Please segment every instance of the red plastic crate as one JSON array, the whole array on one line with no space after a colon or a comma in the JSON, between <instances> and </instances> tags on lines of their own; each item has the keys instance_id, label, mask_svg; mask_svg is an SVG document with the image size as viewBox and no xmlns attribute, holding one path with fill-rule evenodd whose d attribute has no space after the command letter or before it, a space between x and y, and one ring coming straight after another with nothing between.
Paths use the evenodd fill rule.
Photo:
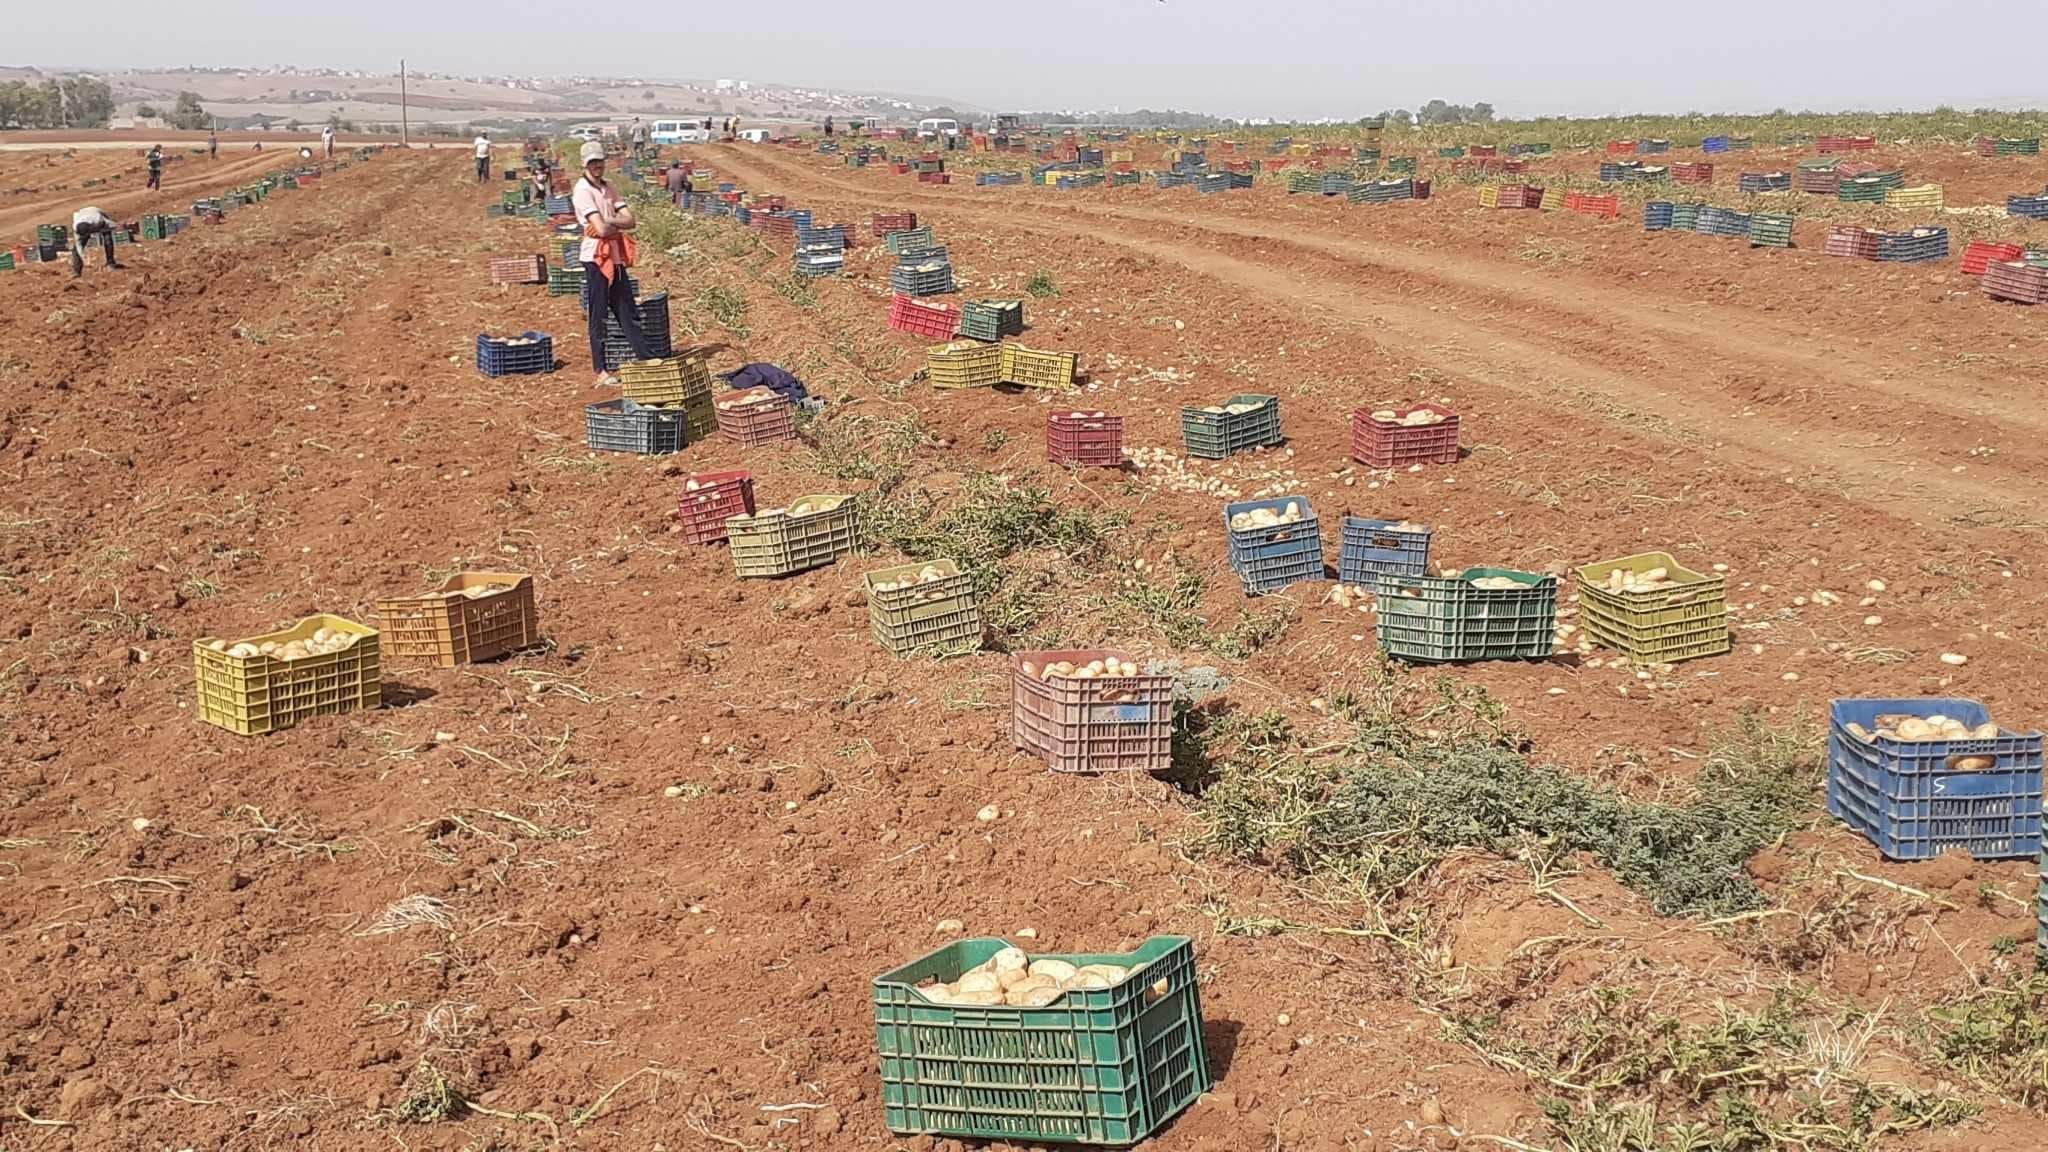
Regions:
<instances>
[{"instance_id":1,"label":"red plastic crate","mask_svg":"<svg viewBox=\"0 0 2048 1152\"><path fill-rule=\"evenodd\" d=\"M716 402L717 426L722 437L743 447L752 447L794 438L793 406L768 389L754 388L734 391Z\"/></svg>"},{"instance_id":2,"label":"red plastic crate","mask_svg":"<svg viewBox=\"0 0 2048 1152\"><path fill-rule=\"evenodd\" d=\"M1431 180L1412 180L1413 200L1427 200L1431 198L1432 184Z\"/></svg>"},{"instance_id":3,"label":"red plastic crate","mask_svg":"<svg viewBox=\"0 0 2048 1152\"><path fill-rule=\"evenodd\" d=\"M1123 461L1122 442L1123 418L1099 411L1089 412L1051 412L1047 418L1046 439L1047 460L1052 463L1092 467L1120 467Z\"/></svg>"},{"instance_id":4,"label":"red plastic crate","mask_svg":"<svg viewBox=\"0 0 2048 1152\"><path fill-rule=\"evenodd\" d=\"M1990 264L2020 260L2024 253L2024 247L2016 243L1997 243L1975 239L1968 245L1963 256L1961 271L1966 275L1981 276Z\"/></svg>"},{"instance_id":5,"label":"red plastic crate","mask_svg":"<svg viewBox=\"0 0 2048 1152\"><path fill-rule=\"evenodd\" d=\"M1496 145L1473 145L1468 148L1468 155L1474 157L1495 157L1499 154Z\"/></svg>"},{"instance_id":6,"label":"red plastic crate","mask_svg":"<svg viewBox=\"0 0 2048 1152\"><path fill-rule=\"evenodd\" d=\"M546 258L538 254L529 256L495 258L489 262L492 283L519 284L546 283L547 278Z\"/></svg>"},{"instance_id":7,"label":"red plastic crate","mask_svg":"<svg viewBox=\"0 0 2048 1152\"><path fill-rule=\"evenodd\" d=\"M1509 158L1501 162L1501 170L1509 174L1518 174L1525 173L1528 169L1528 160L1520 158Z\"/></svg>"},{"instance_id":8,"label":"red plastic crate","mask_svg":"<svg viewBox=\"0 0 2048 1152\"><path fill-rule=\"evenodd\" d=\"M2039 305L2048 304L2048 269L2014 261L1995 263L1988 266L1982 278L1982 291L1990 298L2018 303Z\"/></svg>"},{"instance_id":9,"label":"red plastic crate","mask_svg":"<svg viewBox=\"0 0 2048 1152\"><path fill-rule=\"evenodd\" d=\"M759 209L771 212L780 212L786 209L786 198L781 195L768 195L760 198L755 206Z\"/></svg>"},{"instance_id":10,"label":"red plastic crate","mask_svg":"<svg viewBox=\"0 0 2048 1152\"><path fill-rule=\"evenodd\" d=\"M1987 136L1979 136L1975 142L1975 150L1977 155L1981 157L1993 157L1997 155L1995 139Z\"/></svg>"},{"instance_id":11,"label":"red plastic crate","mask_svg":"<svg viewBox=\"0 0 2048 1152\"><path fill-rule=\"evenodd\" d=\"M1606 153L1611 156L1620 155L1634 155L1636 151L1636 141L1631 139L1610 141L1606 147Z\"/></svg>"},{"instance_id":12,"label":"red plastic crate","mask_svg":"<svg viewBox=\"0 0 2048 1152\"><path fill-rule=\"evenodd\" d=\"M912 170L910 163L900 162L891 166L894 174L909 174Z\"/></svg>"},{"instance_id":13,"label":"red plastic crate","mask_svg":"<svg viewBox=\"0 0 2048 1152\"><path fill-rule=\"evenodd\" d=\"M910 231L917 227L916 213L907 211L890 213L874 213L871 218L871 227L874 234L879 237L902 231Z\"/></svg>"},{"instance_id":14,"label":"red plastic crate","mask_svg":"<svg viewBox=\"0 0 2048 1152\"><path fill-rule=\"evenodd\" d=\"M1877 233L1858 226L1848 225L1838 225L1831 229L1824 243L1823 251L1826 255L1875 261L1878 257L1879 241Z\"/></svg>"},{"instance_id":15,"label":"red plastic crate","mask_svg":"<svg viewBox=\"0 0 2048 1152\"><path fill-rule=\"evenodd\" d=\"M1608 218L1617 218L1619 214L1619 197L1615 195L1596 195L1572 193L1567 195L1565 207L1568 211Z\"/></svg>"},{"instance_id":16,"label":"red plastic crate","mask_svg":"<svg viewBox=\"0 0 2048 1152\"><path fill-rule=\"evenodd\" d=\"M1713 183L1714 167L1711 163L1677 163L1670 166L1670 177L1675 183L1705 185Z\"/></svg>"},{"instance_id":17,"label":"red plastic crate","mask_svg":"<svg viewBox=\"0 0 2048 1152\"><path fill-rule=\"evenodd\" d=\"M892 298L888 321L889 327L935 341L950 340L958 330L959 316L957 310L945 304L925 301L899 293Z\"/></svg>"},{"instance_id":18,"label":"red plastic crate","mask_svg":"<svg viewBox=\"0 0 2048 1152\"><path fill-rule=\"evenodd\" d=\"M755 510L753 479L745 469L692 474L686 480L680 502L680 519L685 539L689 543L716 543L726 539L726 519L735 515L752 515Z\"/></svg>"},{"instance_id":19,"label":"red plastic crate","mask_svg":"<svg viewBox=\"0 0 2048 1152\"><path fill-rule=\"evenodd\" d=\"M947 172L922 172L917 174L917 182L929 184L950 184L951 174Z\"/></svg>"},{"instance_id":20,"label":"red plastic crate","mask_svg":"<svg viewBox=\"0 0 2048 1152\"><path fill-rule=\"evenodd\" d=\"M1115 650L1053 650L1016 653L1012 662L1013 745L1042 759L1055 772L1163 771L1171 766L1172 712L1172 677L1145 673L1140 663L1138 675L1087 679L1058 677L1046 680L1039 674L1047 665L1064 660L1082 665L1096 659L1131 661L1129 654Z\"/></svg>"},{"instance_id":21,"label":"red plastic crate","mask_svg":"<svg viewBox=\"0 0 2048 1152\"><path fill-rule=\"evenodd\" d=\"M796 235L796 220L791 217L771 214L764 212L756 212L751 215L750 222L759 230L769 235L794 241Z\"/></svg>"},{"instance_id":22,"label":"red plastic crate","mask_svg":"<svg viewBox=\"0 0 2048 1152\"><path fill-rule=\"evenodd\" d=\"M1417 464L1455 464L1459 454L1459 419L1456 413L1435 404L1420 404L1405 410L1396 409L1396 420L1388 421L1374 419L1371 409L1361 407L1354 411L1352 419L1352 459L1371 468L1386 469ZM1432 425L1406 426L1399 423L1399 417L1418 410L1433 411L1446 417L1443 421Z\"/></svg>"}]
</instances>

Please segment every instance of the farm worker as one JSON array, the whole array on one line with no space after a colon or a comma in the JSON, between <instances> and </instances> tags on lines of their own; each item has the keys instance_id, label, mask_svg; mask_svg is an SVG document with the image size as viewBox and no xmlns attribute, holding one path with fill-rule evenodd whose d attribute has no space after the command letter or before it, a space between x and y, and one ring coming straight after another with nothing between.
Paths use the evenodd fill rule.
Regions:
<instances>
[{"instance_id":1,"label":"farm worker","mask_svg":"<svg viewBox=\"0 0 2048 1152\"><path fill-rule=\"evenodd\" d=\"M113 234L118 226L97 207L87 206L77 211L73 217L73 240L71 254L71 265L74 278L81 276L84 268L84 250L89 238L98 236L107 268L118 269L125 267L115 260Z\"/></svg>"},{"instance_id":2,"label":"farm worker","mask_svg":"<svg viewBox=\"0 0 2048 1152\"><path fill-rule=\"evenodd\" d=\"M329 124L323 128L321 137L325 158L332 160L334 153L335 131L333 126Z\"/></svg>"},{"instance_id":3,"label":"farm worker","mask_svg":"<svg viewBox=\"0 0 2048 1152\"><path fill-rule=\"evenodd\" d=\"M648 138L647 128L637 116L632 126L630 139L635 157L637 158L643 154L647 148Z\"/></svg>"},{"instance_id":4,"label":"farm worker","mask_svg":"<svg viewBox=\"0 0 2048 1152\"><path fill-rule=\"evenodd\" d=\"M492 152L492 148L487 131L480 131L473 143L476 162L476 176L478 184L485 183L488 177Z\"/></svg>"},{"instance_id":5,"label":"farm worker","mask_svg":"<svg viewBox=\"0 0 2048 1152\"><path fill-rule=\"evenodd\" d=\"M157 144L152 146L147 156L147 164L148 170L147 189L160 190L163 159L161 145Z\"/></svg>"},{"instance_id":6,"label":"farm worker","mask_svg":"<svg viewBox=\"0 0 2048 1152\"><path fill-rule=\"evenodd\" d=\"M218 143L216 132L210 127L208 141L208 150L209 160L217 160Z\"/></svg>"},{"instance_id":7,"label":"farm worker","mask_svg":"<svg viewBox=\"0 0 2048 1152\"><path fill-rule=\"evenodd\" d=\"M712 129L713 125L712 118L707 117L702 120L702 127L705 132L709 133Z\"/></svg>"},{"instance_id":8,"label":"farm worker","mask_svg":"<svg viewBox=\"0 0 2048 1152\"><path fill-rule=\"evenodd\" d=\"M548 159L543 155L536 154L531 164L531 178L533 186L533 194L536 199L545 200L552 192Z\"/></svg>"},{"instance_id":9,"label":"farm worker","mask_svg":"<svg viewBox=\"0 0 2048 1152\"><path fill-rule=\"evenodd\" d=\"M683 166L680 160L673 160L666 174L666 188L678 209L684 208L687 197L692 190L688 172Z\"/></svg>"},{"instance_id":10,"label":"farm worker","mask_svg":"<svg viewBox=\"0 0 2048 1152\"><path fill-rule=\"evenodd\" d=\"M604 345L607 313L614 315L636 359L652 358L639 326L636 308L627 283L627 269L633 265L634 247L629 234L638 224L628 206L604 178L605 152L602 142L590 141L583 144L580 155L585 175L576 184L572 194L574 210L585 231L578 256L585 272L585 297L588 315L587 331L599 387L616 386L618 378L606 370Z\"/></svg>"},{"instance_id":11,"label":"farm worker","mask_svg":"<svg viewBox=\"0 0 2048 1152\"><path fill-rule=\"evenodd\" d=\"M828 139L834 135L834 122L833 117L828 115L824 120L823 125L823 133Z\"/></svg>"}]
</instances>

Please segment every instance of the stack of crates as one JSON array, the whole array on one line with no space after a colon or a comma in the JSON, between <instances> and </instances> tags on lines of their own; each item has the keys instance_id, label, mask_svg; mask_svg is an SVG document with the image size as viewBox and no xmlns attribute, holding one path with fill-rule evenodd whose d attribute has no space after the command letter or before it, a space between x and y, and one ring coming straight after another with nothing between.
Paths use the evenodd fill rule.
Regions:
<instances>
[{"instance_id":1,"label":"stack of crates","mask_svg":"<svg viewBox=\"0 0 2048 1152\"><path fill-rule=\"evenodd\" d=\"M726 520L733 515L752 515L755 509L753 481L749 472L742 470L695 473L686 478L679 504L679 519L686 542L694 544L723 542L727 539Z\"/></svg>"},{"instance_id":2,"label":"stack of crates","mask_svg":"<svg viewBox=\"0 0 2048 1152\"><path fill-rule=\"evenodd\" d=\"M973 339L994 342L1005 336L1021 334L1024 330L1023 304L1021 300L983 300L963 302L960 311L959 334Z\"/></svg>"},{"instance_id":3,"label":"stack of crates","mask_svg":"<svg viewBox=\"0 0 2048 1152\"><path fill-rule=\"evenodd\" d=\"M1239 575L1247 595L1263 595L1299 582L1323 580L1323 557L1318 518L1306 496L1288 496L1226 505L1224 517L1231 569ZM1238 517L1250 517L1262 511L1280 515L1299 515L1297 520L1269 526L1238 525Z\"/></svg>"},{"instance_id":4,"label":"stack of crates","mask_svg":"<svg viewBox=\"0 0 2048 1152\"><path fill-rule=\"evenodd\" d=\"M900 257L906 253L930 250L938 247L930 226L913 226L895 229L885 234L884 246L887 252Z\"/></svg>"},{"instance_id":5,"label":"stack of crates","mask_svg":"<svg viewBox=\"0 0 2048 1152\"><path fill-rule=\"evenodd\" d=\"M771 389L757 387L735 391L716 402L716 426L724 439L747 448L793 439L795 435L794 405Z\"/></svg>"},{"instance_id":6,"label":"stack of crates","mask_svg":"<svg viewBox=\"0 0 2048 1152\"><path fill-rule=\"evenodd\" d=\"M871 629L878 644L897 656L909 656L921 651L952 653L979 649L984 630L971 574L961 572L954 560L943 559L929 562L917 562L871 572L864 577Z\"/></svg>"},{"instance_id":7,"label":"stack of crates","mask_svg":"<svg viewBox=\"0 0 2048 1152\"><path fill-rule=\"evenodd\" d=\"M1381 649L1391 656L1408 661L1438 663L1506 659L1543 659L1552 653L1555 643L1557 584L1555 577L1504 569L1472 568L1455 577L1380 575L1376 577L1378 605L1377 638ZM1480 588L1474 582L1482 579L1507 581L1512 588Z\"/></svg>"},{"instance_id":8,"label":"stack of crates","mask_svg":"<svg viewBox=\"0 0 2048 1152\"><path fill-rule=\"evenodd\" d=\"M585 273L581 264L565 264L564 267L547 269L547 293L551 296L561 296L582 293L585 285Z\"/></svg>"},{"instance_id":9,"label":"stack of crates","mask_svg":"<svg viewBox=\"0 0 2048 1152\"><path fill-rule=\"evenodd\" d=\"M711 386L707 362L704 355L688 355L626 361L617 367L622 396L642 405L691 409L708 409L711 401Z\"/></svg>"},{"instance_id":10,"label":"stack of crates","mask_svg":"<svg viewBox=\"0 0 2048 1152\"><path fill-rule=\"evenodd\" d=\"M1341 522L1339 579L1342 584L1374 589L1378 575L1417 576L1426 574L1431 540L1431 529L1405 521L1391 521L1347 515Z\"/></svg>"},{"instance_id":11,"label":"stack of crates","mask_svg":"<svg viewBox=\"0 0 2048 1152\"><path fill-rule=\"evenodd\" d=\"M926 361L926 374L933 387L939 389L961 389L979 387L993 387L1003 379L1003 347L969 339L928 347Z\"/></svg>"},{"instance_id":12,"label":"stack of crates","mask_svg":"<svg viewBox=\"0 0 2048 1152\"><path fill-rule=\"evenodd\" d=\"M1205 459L1222 459L1239 452L1278 445L1284 440L1278 397L1256 394L1237 394L1220 405L1200 406L1189 404L1182 407L1182 426L1184 446L1188 456Z\"/></svg>"},{"instance_id":13,"label":"stack of crates","mask_svg":"<svg viewBox=\"0 0 2048 1152\"><path fill-rule=\"evenodd\" d=\"M1980 701L1956 698L1838 699L1832 702L1829 728L1827 805L1830 813L1867 837L1888 860L1929 860L1959 849L1978 860L2037 858L2041 852L2043 738L2040 732L2019 733L1995 725ZM1930 718L1947 718L1968 729L1968 736L1914 740L1901 739L1898 729L1908 718L1927 724Z\"/></svg>"},{"instance_id":14,"label":"stack of crates","mask_svg":"<svg viewBox=\"0 0 2048 1152\"><path fill-rule=\"evenodd\" d=\"M1455 464L1459 457L1459 417L1455 412L1435 404L1421 404L1406 410L1357 408L1353 412L1351 459L1374 469L1402 468L1414 464ZM1418 413L1429 413L1439 418L1433 422L1410 424L1403 422Z\"/></svg>"},{"instance_id":15,"label":"stack of crates","mask_svg":"<svg viewBox=\"0 0 2048 1152\"><path fill-rule=\"evenodd\" d=\"M859 543L857 508L852 496L839 494L802 495L783 508L732 516L725 522L736 574L743 578L775 578L823 566L852 551Z\"/></svg>"},{"instance_id":16,"label":"stack of crates","mask_svg":"<svg viewBox=\"0 0 2048 1152\"><path fill-rule=\"evenodd\" d=\"M1042 759L1053 771L1077 773L1164 771L1171 766L1173 694L1172 676L1149 673L1119 650L1057 650L1021 652L1012 657L1013 745ZM1064 662L1084 669L1099 660L1106 669L1114 662L1117 672L1089 677L1048 675L1047 669ZM1125 666L1134 667L1134 675L1121 674Z\"/></svg>"},{"instance_id":17,"label":"stack of crates","mask_svg":"<svg viewBox=\"0 0 2048 1152\"><path fill-rule=\"evenodd\" d=\"M1047 459L1050 463L1089 467L1121 467L1123 462L1122 439L1123 417L1099 411L1050 412L1047 419L1046 440Z\"/></svg>"},{"instance_id":18,"label":"stack of crates","mask_svg":"<svg viewBox=\"0 0 2048 1152\"><path fill-rule=\"evenodd\" d=\"M1014 343L1000 344L1000 382L1008 385L1066 391L1073 390L1078 372L1078 354L1071 352L1036 351Z\"/></svg>"},{"instance_id":19,"label":"stack of crates","mask_svg":"<svg viewBox=\"0 0 2048 1152\"><path fill-rule=\"evenodd\" d=\"M1731 643L1724 577L1685 569L1668 553L1647 553L1584 566L1577 571L1582 622L1588 640L1623 654L1634 664L1670 664L1729 652ZM1620 571L1641 575L1662 568L1668 585L1640 590L1610 587L1610 572Z\"/></svg>"},{"instance_id":20,"label":"stack of crates","mask_svg":"<svg viewBox=\"0 0 2048 1152\"><path fill-rule=\"evenodd\" d=\"M649 354L656 358L667 358L673 355L668 294L663 290L633 303L640 329ZM636 355L615 315L607 311L605 318L605 356L608 370L615 370Z\"/></svg>"},{"instance_id":21,"label":"stack of crates","mask_svg":"<svg viewBox=\"0 0 2048 1152\"><path fill-rule=\"evenodd\" d=\"M890 272L891 289L897 293L917 297L936 295L955 291L953 271L946 249L940 247L920 251L914 250L905 251L899 255L897 264Z\"/></svg>"}]
</instances>

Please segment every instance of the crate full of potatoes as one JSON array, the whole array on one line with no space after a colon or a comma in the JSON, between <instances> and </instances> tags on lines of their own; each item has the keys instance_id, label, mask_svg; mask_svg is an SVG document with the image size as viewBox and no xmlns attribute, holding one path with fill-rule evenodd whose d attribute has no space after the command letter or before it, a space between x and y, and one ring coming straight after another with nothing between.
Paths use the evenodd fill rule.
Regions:
<instances>
[{"instance_id":1,"label":"crate full of potatoes","mask_svg":"<svg viewBox=\"0 0 2048 1152\"><path fill-rule=\"evenodd\" d=\"M1128 1146L1156 1133L1211 1086L1193 945L1185 936L1152 937L1129 953L1029 955L998 938L958 940L876 978L872 984L885 1125L894 1133L1011 1142Z\"/></svg>"},{"instance_id":2,"label":"crate full of potatoes","mask_svg":"<svg viewBox=\"0 0 2048 1152\"><path fill-rule=\"evenodd\" d=\"M1238 394L1219 404L1182 406L1182 425L1184 445L1188 456L1206 459L1221 459L1238 452L1279 445L1283 439L1279 401L1272 395Z\"/></svg>"},{"instance_id":3,"label":"crate full of potatoes","mask_svg":"<svg viewBox=\"0 0 2048 1152\"><path fill-rule=\"evenodd\" d=\"M385 655L394 660L418 660L444 668L486 661L536 644L540 640L532 577L528 574L485 571L464 571L449 577L429 594L379 599L375 604Z\"/></svg>"},{"instance_id":4,"label":"crate full of potatoes","mask_svg":"<svg viewBox=\"0 0 2048 1152\"><path fill-rule=\"evenodd\" d=\"M199 718L242 735L258 735L288 728L310 717L376 708L381 705L381 670L378 631L334 615L314 615L284 630L235 641L203 637L193 643Z\"/></svg>"},{"instance_id":5,"label":"crate full of potatoes","mask_svg":"<svg viewBox=\"0 0 2048 1152\"><path fill-rule=\"evenodd\" d=\"M858 546L859 536L856 505L852 496L839 494L802 495L785 507L732 516L725 523L736 574L741 577L780 577L829 564Z\"/></svg>"},{"instance_id":6,"label":"crate full of potatoes","mask_svg":"<svg viewBox=\"0 0 2048 1152\"><path fill-rule=\"evenodd\" d=\"M1844 698L1832 701L1828 740L1827 806L1830 813L1867 837L1888 860L1931 860L1949 851L1963 850L1978 861L2035 857L2042 849L2043 735L2038 731L2015 731L1998 724L1979 701L1955 698L1873 699Z\"/></svg>"},{"instance_id":7,"label":"crate full of potatoes","mask_svg":"<svg viewBox=\"0 0 2048 1152\"><path fill-rule=\"evenodd\" d=\"M1583 566L1577 571L1582 621L1588 640L1622 654L1636 664L1669 664L1729 652L1731 645L1724 577L1683 568L1668 552L1640 554Z\"/></svg>"},{"instance_id":8,"label":"crate full of potatoes","mask_svg":"<svg viewBox=\"0 0 2048 1152\"><path fill-rule=\"evenodd\" d=\"M1056 650L1018 653L1012 662L1013 745L1042 759L1054 771L1080 773L1165 770L1170 766L1172 729L1172 677L1143 671L1126 652L1115 650Z\"/></svg>"},{"instance_id":9,"label":"crate full of potatoes","mask_svg":"<svg viewBox=\"0 0 2048 1152\"><path fill-rule=\"evenodd\" d=\"M942 559L897 566L868 573L864 578L871 628L879 645L901 656L922 650L967 651L978 649L982 638L982 621L971 574L963 573L952 559Z\"/></svg>"},{"instance_id":10,"label":"crate full of potatoes","mask_svg":"<svg viewBox=\"0 0 2048 1152\"><path fill-rule=\"evenodd\" d=\"M795 435L795 407L780 394L766 387L755 387L735 391L716 401L716 423L722 438L744 448L793 439Z\"/></svg>"},{"instance_id":11,"label":"crate full of potatoes","mask_svg":"<svg viewBox=\"0 0 2048 1152\"><path fill-rule=\"evenodd\" d=\"M1431 663L1547 658L1554 650L1558 583L1554 576L1512 570L1481 567L1446 576L1379 575L1375 578L1378 602L1377 637L1381 649L1398 659Z\"/></svg>"}]
</instances>

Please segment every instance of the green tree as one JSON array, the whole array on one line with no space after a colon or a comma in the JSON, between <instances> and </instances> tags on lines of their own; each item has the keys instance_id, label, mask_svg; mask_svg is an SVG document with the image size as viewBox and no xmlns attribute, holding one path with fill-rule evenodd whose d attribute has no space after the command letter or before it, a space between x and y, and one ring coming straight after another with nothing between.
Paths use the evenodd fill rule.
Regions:
<instances>
[{"instance_id":1,"label":"green tree","mask_svg":"<svg viewBox=\"0 0 2048 1152\"><path fill-rule=\"evenodd\" d=\"M138 106L136 113L136 117L144 119L151 119L155 118L159 115L159 111L153 105L145 103Z\"/></svg>"},{"instance_id":2,"label":"green tree","mask_svg":"<svg viewBox=\"0 0 2048 1152\"><path fill-rule=\"evenodd\" d=\"M178 95L170 119L173 127L183 130L199 130L208 127L211 118L204 108L197 93L189 91L181 91Z\"/></svg>"},{"instance_id":3,"label":"green tree","mask_svg":"<svg viewBox=\"0 0 2048 1152\"><path fill-rule=\"evenodd\" d=\"M115 107L110 88L104 81L85 76L71 76L56 82L61 105L63 126L97 128L106 126L110 121Z\"/></svg>"}]
</instances>

